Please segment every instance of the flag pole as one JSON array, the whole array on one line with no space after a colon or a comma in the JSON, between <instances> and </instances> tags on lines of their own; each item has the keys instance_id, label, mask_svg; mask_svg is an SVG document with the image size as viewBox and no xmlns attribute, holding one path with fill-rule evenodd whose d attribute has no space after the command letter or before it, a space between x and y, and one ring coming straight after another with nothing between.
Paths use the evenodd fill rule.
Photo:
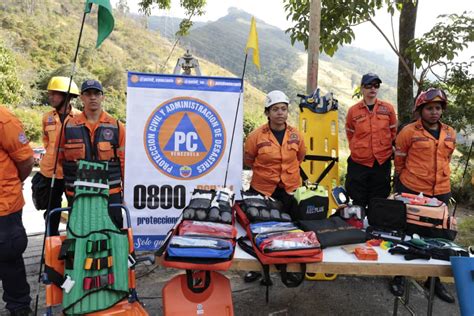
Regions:
<instances>
[{"instance_id":1,"label":"flag pole","mask_svg":"<svg viewBox=\"0 0 474 316\"><path fill-rule=\"evenodd\" d=\"M46 234L49 223L49 214L51 210L52 197L52 193L56 177L57 168L58 162L59 150L59 146L61 142L65 121L66 116L68 115L67 110L68 104L69 106L70 91L73 79L76 69L76 64L78 56L79 51L80 43L82 36L86 16L88 12L84 12L82 19L79 35L73 60L71 72L68 89L65 97L63 103L64 112L61 114L61 126L59 136L57 143L58 145L56 149L54 166L53 171L49 193L47 209L46 208L45 230L42 247L40 265L38 275L38 280L35 298L35 304L34 315L36 316L38 311L39 290L41 282L43 269Z\"/></svg>"},{"instance_id":2,"label":"flag pole","mask_svg":"<svg viewBox=\"0 0 474 316\"><path fill-rule=\"evenodd\" d=\"M241 97L243 92L244 84L244 78L246 67L247 60L248 56L248 53L246 53L245 56L243 69L241 79L241 90L240 90L236 109L233 126L231 140L228 157L225 176L224 183L224 188L226 187L228 174L229 167L230 163L230 159L233 145L235 131L240 104Z\"/></svg>"}]
</instances>

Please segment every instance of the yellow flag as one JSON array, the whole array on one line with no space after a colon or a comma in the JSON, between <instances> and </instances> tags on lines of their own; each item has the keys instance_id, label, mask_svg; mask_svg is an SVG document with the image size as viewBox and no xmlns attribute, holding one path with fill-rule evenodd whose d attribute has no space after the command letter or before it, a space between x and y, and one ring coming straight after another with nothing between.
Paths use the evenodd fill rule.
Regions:
<instances>
[{"instance_id":1,"label":"yellow flag","mask_svg":"<svg viewBox=\"0 0 474 316\"><path fill-rule=\"evenodd\" d=\"M246 47L245 52L248 53L248 49L252 48L253 52L252 56L253 58L253 62L257 67L260 71L260 62L259 53L258 38L256 26L256 22L254 17L252 17L250 31Z\"/></svg>"}]
</instances>

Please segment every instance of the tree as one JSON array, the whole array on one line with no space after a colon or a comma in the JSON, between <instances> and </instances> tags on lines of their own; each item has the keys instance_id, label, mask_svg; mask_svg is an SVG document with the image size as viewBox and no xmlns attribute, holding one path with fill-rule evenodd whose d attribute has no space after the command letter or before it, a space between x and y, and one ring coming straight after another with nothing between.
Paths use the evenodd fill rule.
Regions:
<instances>
[{"instance_id":1,"label":"tree","mask_svg":"<svg viewBox=\"0 0 474 316\"><path fill-rule=\"evenodd\" d=\"M430 31L424 34L419 38L413 39L407 49L407 54L409 54L417 68L421 69L420 78L421 84L431 72L440 81L444 81L449 73L449 62L453 61L460 51L468 47L468 44L474 42L474 18L473 13L464 12L463 15L454 14L446 15L440 15L441 21L436 24ZM446 69L440 76L435 69L436 66L442 66Z\"/></svg>"},{"instance_id":2,"label":"tree","mask_svg":"<svg viewBox=\"0 0 474 316\"><path fill-rule=\"evenodd\" d=\"M116 8L121 15L123 16L129 13L130 11L130 9L128 5L128 1L126 0L119 0L117 4L116 3Z\"/></svg>"},{"instance_id":3,"label":"tree","mask_svg":"<svg viewBox=\"0 0 474 316\"><path fill-rule=\"evenodd\" d=\"M180 4L185 10L185 15L187 16L180 24L180 28L177 32L176 36L182 36L187 35L189 31L193 24L191 20L192 16L200 16L205 13L204 8L206 4L206 0L180 0ZM142 0L139 4L141 11L147 16L151 15L151 10L155 5L160 9L165 10L171 8L171 0Z\"/></svg>"},{"instance_id":4,"label":"tree","mask_svg":"<svg viewBox=\"0 0 474 316\"><path fill-rule=\"evenodd\" d=\"M447 16L449 21L436 24L431 31L417 39L413 38L416 19L416 2L412 0L400 0L396 1L384 0L356 0L352 1L322 0L321 19L321 50L330 56L334 54L340 45L350 44L354 38L352 27L365 22L370 22L384 37L394 52L399 58L399 79L398 90L399 102L398 107L402 122L408 120L413 104L413 82L417 84L419 93L429 73L434 73L439 79L448 77L448 69L446 61L451 61L457 56L458 52L467 47L468 43L474 41L474 19L466 12L461 16L454 14ZM296 23L294 27L288 29L292 43L302 41L307 49L308 39L308 23L309 2L298 0L284 0L286 10L289 17ZM399 50L389 39L373 20L376 10L381 8L385 5L389 13L393 16L396 10L401 10L400 23L400 32L405 33L400 37ZM435 74L434 67L441 64L447 68L443 77ZM421 71L418 79L414 76L412 63Z\"/></svg>"},{"instance_id":5,"label":"tree","mask_svg":"<svg viewBox=\"0 0 474 316\"><path fill-rule=\"evenodd\" d=\"M452 126L464 136L471 136L474 132L474 75L468 70L474 66L474 59L469 63L465 62L459 63L450 63L446 79L441 80L434 82L430 82L429 80L423 81L422 89L425 89L432 86L442 88L448 95L448 106L447 111L443 113L443 122L444 122Z\"/></svg>"},{"instance_id":6,"label":"tree","mask_svg":"<svg viewBox=\"0 0 474 316\"><path fill-rule=\"evenodd\" d=\"M321 0L321 32L320 36L321 46L321 50L330 56L334 55L340 45L346 44L350 44L355 37L352 27L368 21L370 17L375 15L376 10L382 8L384 2L391 6L390 0ZM308 47L308 40L310 1L292 0L284 0L284 9L288 13L287 18L291 18L292 22L296 22L295 26L286 30L289 33L292 44L298 41L304 43L306 50Z\"/></svg>"},{"instance_id":7,"label":"tree","mask_svg":"<svg viewBox=\"0 0 474 316\"><path fill-rule=\"evenodd\" d=\"M471 62L453 62L458 53L474 41L474 16L465 12L463 15L452 14L439 16L443 20L439 22L428 32L410 42L406 52L420 71L418 93L431 86L435 86L445 89L448 95L449 103L448 111L444 114L444 119L458 131L462 131L468 135L472 132L474 121L473 86L474 80L472 71L474 63L474 56L471 56ZM428 74L434 76L435 81L431 82L428 78Z\"/></svg>"},{"instance_id":8,"label":"tree","mask_svg":"<svg viewBox=\"0 0 474 316\"><path fill-rule=\"evenodd\" d=\"M405 69L403 64L399 61L398 70L398 83L397 81L398 89L397 97L398 113L398 119L402 122L407 122L412 118L413 100L413 84L412 75L414 72L414 61L406 51L410 41L414 39L415 35L415 31L417 11L418 1L414 4L411 0L401 0L402 6L399 21L399 51L401 56L404 60L408 68L409 69Z\"/></svg>"},{"instance_id":9,"label":"tree","mask_svg":"<svg viewBox=\"0 0 474 316\"><path fill-rule=\"evenodd\" d=\"M19 95L22 95L23 89L22 85L19 79L18 79L16 71L17 65L12 53L0 43L0 104L10 104L14 105L18 104L21 99Z\"/></svg>"}]
</instances>

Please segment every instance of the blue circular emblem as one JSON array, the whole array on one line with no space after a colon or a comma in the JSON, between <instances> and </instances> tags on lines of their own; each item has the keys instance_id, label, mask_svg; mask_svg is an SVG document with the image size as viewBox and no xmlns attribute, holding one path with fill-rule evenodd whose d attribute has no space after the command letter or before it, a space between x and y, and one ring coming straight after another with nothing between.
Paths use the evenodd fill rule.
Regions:
<instances>
[{"instance_id":1,"label":"blue circular emblem","mask_svg":"<svg viewBox=\"0 0 474 316\"><path fill-rule=\"evenodd\" d=\"M159 171L168 176L178 179L186 180L195 179L203 176L209 172L218 164L224 153L226 144L226 135L224 125L217 111L211 106L200 99L187 97L180 97L165 101L155 109L149 117L144 130L144 140L145 150L150 161Z\"/></svg>"}]
</instances>

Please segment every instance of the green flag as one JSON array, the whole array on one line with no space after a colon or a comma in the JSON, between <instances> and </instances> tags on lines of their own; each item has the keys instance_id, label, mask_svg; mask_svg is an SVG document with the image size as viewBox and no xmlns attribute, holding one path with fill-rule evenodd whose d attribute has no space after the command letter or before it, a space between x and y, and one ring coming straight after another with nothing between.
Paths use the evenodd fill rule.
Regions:
<instances>
[{"instance_id":1,"label":"green flag","mask_svg":"<svg viewBox=\"0 0 474 316\"><path fill-rule=\"evenodd\" d=\"M98 48L102 43L111 33L114 27L114 18L112 12L112 7L109 0L86 0L85 13L90 13L93 4L95 4L99 7L98 10L98 35L97 39L96 48Z\"/></svg>"}]
</instances>

